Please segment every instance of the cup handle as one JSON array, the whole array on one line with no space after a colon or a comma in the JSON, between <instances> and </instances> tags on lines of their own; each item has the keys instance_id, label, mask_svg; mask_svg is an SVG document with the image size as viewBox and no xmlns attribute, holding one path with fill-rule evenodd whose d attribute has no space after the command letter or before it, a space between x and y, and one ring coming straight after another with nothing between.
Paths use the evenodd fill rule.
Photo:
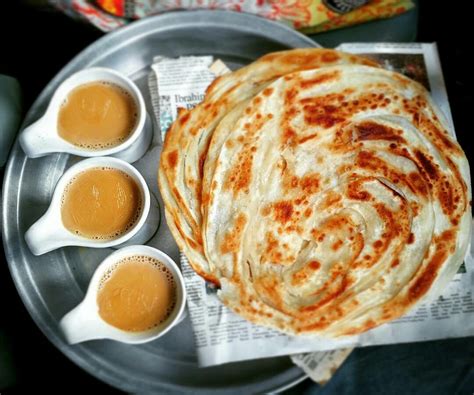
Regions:
<instances>
[{"instance_id":1,"label":"cup handle","mask_svg":"<svg viewBox=\"0 0 474 395\"><path fill-rule=\"evenodd\" d=\"M26 155L30 158L38 158L54 152L60 152L64 151L65 145L51 128L50 121L49 123L46 115L24 129L20 135L19 141L22 148Z\"/></svg>"},{"instance_id":2,"label":"cup handle","mask_svg":"<svg viewBox=\"0 0 474 395\"><path fill-rule=\"evenodd\" d=\"M69 344L76 344L85 341L104 338L100 329L100 325L98 325L97 319L89 310L84 301L75 308L65 315L61 320L59 324L60 328L63 333L66 340Z\"/></svg>"},{"instance_id":3,"label":"cup handle","mask_svg":"<svg viewBox=\"0 0 474 395\"><path fill-rule=\"evenodd\" d=\"M44 215L28 229L25 235L25 240L32 253L37 256L44 254L58 248L68 245L70 240L64 233L65 232L59 229L58 230L57 225L51 223L48 212Z\"/></svg>"}]
</instances>

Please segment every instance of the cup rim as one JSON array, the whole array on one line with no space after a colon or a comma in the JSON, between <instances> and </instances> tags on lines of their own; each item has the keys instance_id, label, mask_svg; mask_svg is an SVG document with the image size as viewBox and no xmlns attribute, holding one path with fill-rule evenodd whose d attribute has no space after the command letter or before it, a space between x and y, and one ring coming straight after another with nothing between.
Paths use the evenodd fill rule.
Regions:
<instances>
[{"instance_id":1,"label":"cup rim","mask_svg":"<svg viewBox=\"0 0 474 395\"><path fill-rule=\"evenodd\" d=\"M88 67L74 73L61 82L54 92L44 116L48 121L46 122L52 122L51 118L54 118L55 128L55 133L58 139L68 146L67 150L62 151L79 156L98 157L116 154L130 147L138 138L144 130L147 116L146 108L143 96L136 84L128 77L124 74L114 69L105 67ZM125 141L113 147L102 149L96 149L92 150L80 147L73 144L61 137L58 132L57 123L57 118L62 102L75 88L86 83L86 82L73 81L84 74L103 73L110 74L119 79L126 85L125 89L129 90L137 106L138 115L138 119L133 130ZM97 81L103 81L103 78L95 78L89 82ZM65 88L69 83L72 87Z\"/></svg>"},{"instance_id":2,"label":"cup rim","mask_svg":"<svg viewBox=\"0 0 474 395\"><path fill-rule=\"evenodd\" d=\"M149 213L151 204L150 192L147 184L140 172L129 163L117 158L111 157L94 157L81 160L65 171L56 184L47 214L53 215L57 222L55 225L69 236L71 241L67 246L78 246L102 248L112 247L126 242L138 233L145 223ZM118 237L110 240L90 239L80 235L76 235L65 227L62 221L61 214L61 200L67 186L74 176L95 167L110 167L124 172L131 176L139 186L143 198L142 207L142 211L139 218L130 230Z\"/></svg>"},{"instance_id":3,"label":"cup rim","mask_svg":"<svg viewBox=\"0 0 474 395\"><path fill-rule=\"evenodd\" d=\"M161 250L157 248L145 245L132 245L116 250L103 259L96 268L88 286L87 292L80 304L84 304L95 308L84 313L94 315L111 333L100 338L109 339L131 344L138 344L148 342L156 339L162 336L168 332L178 323L184 312L186 304L186 290L184 278L178 265L174 260ZM120 329L106 322L100 315L98 310L97 297L99 290L99 284L106 271L115 264L126 257L136 255L141 255L150 256L162 262L172 273L176 286L177 297L181 300L177 302L172 312L163 324L149 330L133 332Z\"/></svg>"}]
</instances>

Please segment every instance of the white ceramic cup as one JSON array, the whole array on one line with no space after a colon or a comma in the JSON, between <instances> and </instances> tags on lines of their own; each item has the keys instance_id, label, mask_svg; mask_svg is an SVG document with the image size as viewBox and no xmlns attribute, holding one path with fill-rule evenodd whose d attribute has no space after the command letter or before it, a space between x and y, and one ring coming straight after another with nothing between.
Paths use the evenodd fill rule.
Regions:
<instances>
[{"instance_id":1,"label":"white ceramic cup","mask_svg":"<svg viewBox=\"0 0 474 395\"><path fill-rule=\"evenodd\" d=\"M50 206L44 215L29 228L25 235L25 239L29 248L34 255L40 255L64 246L80 246L100 248L138 244L143 244L151 238L158 228L160 217L159 209L156 201L152 201L148 187L142 175L130 164L120 159L108 157L101 157L82 160L67 170L59 180L55 188ZM67 186L76 175L88 169L106 167L123 171L131 177L139 186L142 196L142 211L135 225L122 235L114 239L100 240L87 238L69 231L63 224L61 216L61 200Z\"/></svg>"},{"instance_id":2,"label":"white ceramic cup","mask_svg":"<svg viewBox=\"0 0 474 395\"><path fill-rule=\"evenodd\" d=\"M146 109L143 97L137 86L127 77L114 70L106 68L89 68L80 71L67 78L56 90L43 117L24 129L20 135L20 144L28 157L35 158L58 152L63 152L85 157L112 156L132 163L138 160L147 151L152 139L152 123ZM119 86L130 93L136 104L138 113L136 125L128 138L120 144L111 148L101 149L90 149L79 147L65 140L59 136L57 122L61 106L73 89L81 85L96 81L103 81L112 83Z\"/></svg>"},{"instance_id":3,"label":"white ceramic cup","mask_svg":"<svg viewBox=\"0 0 474 395\"><path fill-rule=\"evenodd\" d=\"M85 297L81 303L63 317L60 322L60 327L68 343L72 344L95 339L111 339L127 343L136 344L147 342L162 336L182 320L186 302L186 292L183 277L177 265L168 255L157 249L148 246L136 245L126 247L116 251L103 260L96 270L91 280ZM126 257L135 255L145 255L156 259L163 263L172 273L176 287L176 301L174 309L166 320L155 328L141 332L130 332L119 329L107 323L100 317L97 301L97 296L101 280L110 268Z\"/></svg>"}]
</instances>

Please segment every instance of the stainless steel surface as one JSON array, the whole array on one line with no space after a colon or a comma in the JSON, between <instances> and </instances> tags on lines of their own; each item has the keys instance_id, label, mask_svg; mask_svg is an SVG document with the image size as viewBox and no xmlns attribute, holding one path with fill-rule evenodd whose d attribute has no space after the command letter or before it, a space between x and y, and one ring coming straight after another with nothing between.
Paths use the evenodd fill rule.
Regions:
<instances>
[{"instance_id":1,"label":"stainless steel surface","mask_svg":"<svg viewBox=\"0 0 474 395\"><path fill-rule=\"evenodd\" d=\"M58 324L61 317L81 301L96 266L112 249L64 248L36 258L30 253L24 241L24 233L47 209L55 184L64 171L80 158L63 154L56 154L37 159L27 159L16 141L4 177L2 220L5 252L18 291L31 315L46 336L65 354L78 365L98 378L125 391L136 392L155 392L162 391L205 393L258 393L284 389L302 380L306 376L285 357L266 359L203 369L198 368L189 318L163 338L144 345L133 346L111 341L94 341L68 347L59 331ZM287 48L316 46L313 41L283 26L256 17L226 12L197 11L172 13L143 20L102 38L73 59L47 86L27 114L23 127L38 119L44 112L50 97L61 81L74 72L84 67L97 66L112 67L130 76L139 86L146 98L149 113L153 113L146 81L153 56L212 55L221 59L232 68L237 68L268 52ZM135 165L144 173L151 190L160 200L156 182L156 168L160 149L157 128L150 152ZM164 222L150 244L160 248L178 261L179 252L166 226Z\"/></svg>"}]
</instances>

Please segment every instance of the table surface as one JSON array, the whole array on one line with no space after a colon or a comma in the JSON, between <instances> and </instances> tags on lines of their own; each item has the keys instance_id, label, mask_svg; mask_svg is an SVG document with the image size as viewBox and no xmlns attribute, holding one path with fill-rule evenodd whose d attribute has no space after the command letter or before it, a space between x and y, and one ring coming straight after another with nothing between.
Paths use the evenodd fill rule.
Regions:
<instances>
[{"instance_id":1,"label":"table surface","mask_svg":"<svg viewBox=\"0 0 474 395\"><path fill-rule=\"evenodd\" d=\"M10 1L1 11L0 36L1 49L0 60L0 74L7 74L16 77L22 86L24 112L26 112L48 81L77 53L103 34L91 26L75 21L46 7L32 7L28 5L32 1ZM35 325L22 303L11 279L5 259L2 252L0 267L0 296L2 312L0 316L0 389L14 389L20 391L31 389L40 390L65 390L64 383L73 384L76 390L99 390L103 393L116 393L116 390L90 376L72 363L51 344ZM418 9L419 19L417 37L414 16L407 15L388 21L370 23L370 31L374 41L386 40L431 42L437 41L458 138L468 157L472 159L473 147L469 140L469 116L473 106L473 77L468 60L468 35L459 33L447 26L455 19L457 27L468 28L469 14L458 8L434 6L432 2L420 0ZM331 35L322 37L313 37L327 47L343 41L356 41L367 40L362 27L343 29ZM286 393L292 394L315 391L314 387L308 380ZM400 366L396 373L403 374L404 366ZM61 376L61 382L55 378ZM3 179L3 168L0 173ZM389 387L386 393L391 393Z\"/></svg>"}]
</instances>

